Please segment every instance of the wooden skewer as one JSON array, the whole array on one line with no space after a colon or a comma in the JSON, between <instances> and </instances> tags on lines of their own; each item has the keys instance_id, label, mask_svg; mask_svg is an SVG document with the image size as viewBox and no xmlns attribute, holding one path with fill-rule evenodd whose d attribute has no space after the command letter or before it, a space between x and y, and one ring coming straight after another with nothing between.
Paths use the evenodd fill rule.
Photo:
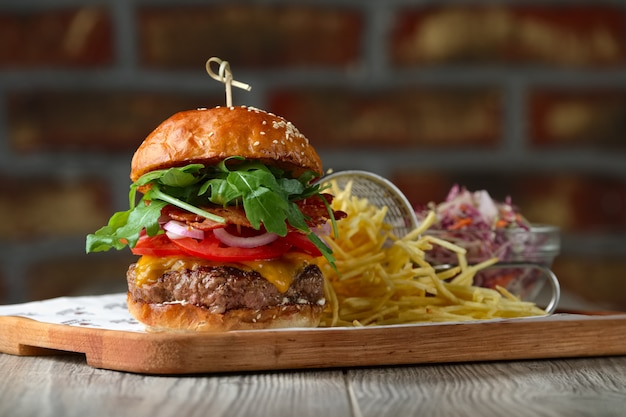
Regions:
<instances>
[{"instance_id":1,"label":"wooden skewer","mask_svg":"<svg viewBox=\"0 0 626 417\"><path fill-rule=\"evenodd\" d=\"M225 84L226 94L226 103L227 107L232 107L232 86L243 89L247 91L251 91L251 86L242 82L234 80L230 68L228 61L224 61L216 57L209 58L206 63L206 72L214 79ZM211 67L212 63L216 63L220 66L216 74Z\"/></svg>"}]
</instances>

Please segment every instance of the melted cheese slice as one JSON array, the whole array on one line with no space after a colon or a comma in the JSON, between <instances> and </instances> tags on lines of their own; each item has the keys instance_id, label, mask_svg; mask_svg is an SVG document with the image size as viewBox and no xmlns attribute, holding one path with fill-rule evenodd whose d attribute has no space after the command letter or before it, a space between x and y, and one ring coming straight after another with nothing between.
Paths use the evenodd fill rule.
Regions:
<instances>
[{"instance_id":1,"label":"melted cheese slice","mask_svg":"<svg viewBox=\"0 0 626 417\"><path fill-rule=\"evenodd\" d=\"M291 285L295 276L302 268L304 264L309 262L312 258L308 255L300 253L290 252L275 260L249 261L225 264L193 257L182 258L178 257L157 257L144 255L137 261L135 285L142 286L156 282L159 277L165 273L171 271L182 272L186 270L192 270L202 266L214 266L223 265L230 266L249 271L255 271L271 283L282 293L286 292Z\"/></svg>"}]
</instances>

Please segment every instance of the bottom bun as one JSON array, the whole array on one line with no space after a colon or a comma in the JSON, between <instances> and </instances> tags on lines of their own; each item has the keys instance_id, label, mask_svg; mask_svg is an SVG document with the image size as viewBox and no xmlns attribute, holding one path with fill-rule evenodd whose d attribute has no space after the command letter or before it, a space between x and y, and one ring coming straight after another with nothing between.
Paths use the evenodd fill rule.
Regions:
<instances>
[{"instance_id":1,"label":"bottom bun","mask_svg":"<svg viewBox=\"0 0 626 417\"><path fill-rule=\"evenodd\" d=\"M212 313L209 309L186 303L175 303L155 304L134 300L129 292L127 298L127 303L129 311L133 317L146 326L148 331L173 331L216 332L238 330L271 329L293 327L315 327L319 325L324 307L320 305L304 304L294 304L269 307L259 310L243 309L229 310L224 313Z\"/></svg>"}]
</instances>

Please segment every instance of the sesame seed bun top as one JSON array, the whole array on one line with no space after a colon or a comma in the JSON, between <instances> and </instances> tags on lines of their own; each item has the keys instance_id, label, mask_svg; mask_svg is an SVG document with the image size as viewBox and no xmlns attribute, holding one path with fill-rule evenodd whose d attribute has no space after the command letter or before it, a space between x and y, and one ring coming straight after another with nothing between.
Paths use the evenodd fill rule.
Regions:
<instances>
[{"instance_id":1,"label":"sesame seed bun top","mask_svg":"<svg viewBox=\"0 0 626 417\"><path fill-rule=\"evenodd\" d=\"M207 165L214 165L231 156L241 156L248 159L279 167L296 177L310 169L320 176L323 172L320 158L305 136L301 134L295 126L281 117L252 107L221 107L184 111L175 114L160 124L144 141L139 147L132 158L130 178L135 181L144 174L154 170L186 165L192 163L201 163Z\"/></svg>"}]
</instances>

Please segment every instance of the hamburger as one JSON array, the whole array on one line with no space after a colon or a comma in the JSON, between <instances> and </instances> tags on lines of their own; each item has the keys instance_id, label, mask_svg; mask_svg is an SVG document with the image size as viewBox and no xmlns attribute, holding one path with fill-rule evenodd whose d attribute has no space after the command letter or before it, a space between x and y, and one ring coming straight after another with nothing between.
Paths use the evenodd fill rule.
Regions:
<instances>
[{"instance_id":1,"label":"hamburger","mask_svg":"<svg viewBox=\"0 0 626 417\"><path fill-rule=\"evenodd\" d=\"M332 252L318 235L346 214L331 209L332 196L324 193L317 180L323 172L320 158L305 136L292 124L281 117L252 107L240 106L182 111L162 122L140 145L131 160L129 210L113 214L106 226L87 236L86 249L88 253L128 247L139 259L129 266L127 273L129 313L150 330L163 331L218 331L291 327L314 327L318 325L325 305L323 274L315 262L322 256L333 265Z\"/></svg>"}]
</instances>

